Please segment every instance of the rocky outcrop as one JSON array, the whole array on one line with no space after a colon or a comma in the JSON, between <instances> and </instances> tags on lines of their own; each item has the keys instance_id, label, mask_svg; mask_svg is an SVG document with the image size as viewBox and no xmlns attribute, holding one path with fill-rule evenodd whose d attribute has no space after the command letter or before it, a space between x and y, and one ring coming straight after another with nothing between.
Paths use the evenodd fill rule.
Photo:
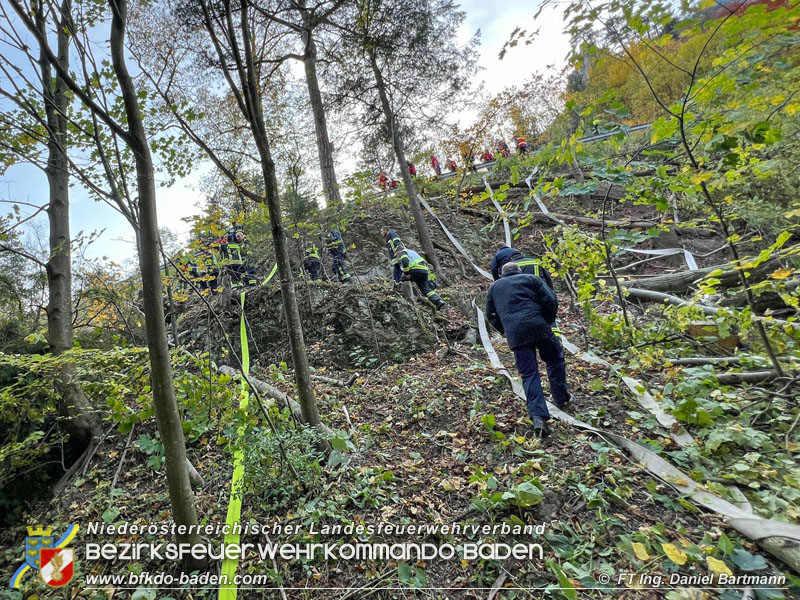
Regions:
<instances>
[{"instance_id":1,"label":"rocky outcrop","mask_svg":"<svg viewBox=\"0 0 800 600\"><path fill-rule=\"evenodd\" d=\"M341 285L337 283L297 282L298 301L311 363L317 365L331 362L348 365L376 365L382 362L400 362L412 355L426 351L436 342L433 330L433 310L420 303L411 303L385 283ZM290 362L283 310L277 282L248 290L245 309L251 358L267 362ZM181 342L201 350L205 348L221 349L219 324L212 317L210 330L206 305L194 300L179 320ZM224 294L210 299L211 306L218 315L236 352L240 352L239 339L239 297ZM205 343L208 336L214 343Z\"/></svg>"}]
</instances>

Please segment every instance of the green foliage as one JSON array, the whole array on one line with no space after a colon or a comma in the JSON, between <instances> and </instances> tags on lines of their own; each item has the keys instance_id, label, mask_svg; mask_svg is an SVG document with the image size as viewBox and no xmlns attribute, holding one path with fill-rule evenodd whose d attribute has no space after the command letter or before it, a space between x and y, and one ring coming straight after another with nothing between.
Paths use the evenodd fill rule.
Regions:
<instances>
[{"instance_id":1,"label":"green foliage","mask_svg":"<svg viewBox=\"0 0 800 600\"><path fill-rule=\"evenodd\" d=\"M165 459L165 453L163 444L157 431L154 437L144 434L140 435L135 442L135 446L147 456L147 465L157 471L164 465Z\"/></svg>"},{"instance_id":2,"label":"green foliage","mask_svg":"<svg viewBox=\"0 0 800 600\"><path fill-rule=\"evenodd\" d=\"M473 504L483 510L500 512L511 507L515 507L523 509L532 507L540 503L543 498L543 487L539 479L532 477L526 477L506 489L502 489L497 479L493 474L485 472L479 465L470 477L470 483L476 484L480 491L478 496L472 499Z\"/></svg>"},{"instance_id":3,"label":"green foliage","mask_svg":"<svg viewBox=\"0 0 800 600\"><path fill-rule=\"evenodd\" d=\"M290 429L288 415L284 415L281 428L277 434L263 426L253 426L248 429L243 439L235 441L235 446L245 448L245 465L244 492L258 497L261 504L265 509L273 510L278 509L290 510L299 492L315 488L320 482L322 474L323 454L320 449L321 437L316 430L306 427ZM339 458L338 465L343 461L343 452L348 442L335 445ZM299 482L287 466L286 461L291 463L300 477ZM273 406L269 409L275 419L281 417L277 407ZM286 459L281 456L279 443L286 449Z\"/></svg>"},{"instance_id":4,"label":"green foliage","mask_svg":"<svg viewBox=\"0 0 800 600\"><path fill-rule=\"evenodd\" d=\"M50 355L0 355L0 371L4 384L0 389L0 428L7 433L0 446L0 486L4 491L0 499L10 514L36 496L29 491L31 477L45 488L49 481L49 465L61 465L62 444L70 444L56 409L56 381L62 364L71 364L76 382L80 385L91 404L123 433L127 433L134 424L148 422L153 416L152 396L146 348L117 348L97 350L75 348L57 357ZM173 355L176 395L182 410L184 432L188 443L194 443L211 432L218 423L224 427L233 418L232 399L234 391L229 377L210 371L207 354L197 356L182 352ZM159 435L156 431L153 435L141 432L134 446L145 456L148 466L158 471L163 468L164 454Z\"/></svg>"},{"instance_id":5,"label":"green foliage","mask_svg":"<svg viewBox=\"0 0 800 600\"><path fill-rule=\"evenodd\" d=\"M398 564L398 579L402 582L413 588L423 588L428 585L428 579L424 570L419 566L414 566L402 562Z\"/></svg>"}]
</instances>

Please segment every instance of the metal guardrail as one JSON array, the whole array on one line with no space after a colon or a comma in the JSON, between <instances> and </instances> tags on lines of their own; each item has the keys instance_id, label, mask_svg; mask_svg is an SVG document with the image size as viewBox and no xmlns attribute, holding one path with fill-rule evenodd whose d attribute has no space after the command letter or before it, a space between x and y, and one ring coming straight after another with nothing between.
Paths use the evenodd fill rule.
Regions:
<instances>
[{"instance_id":1,"label":"metal guardrail","mask_svg":"<svg viewBox=\"0 0 800 600\"><path fill-rule=\"evenodd\" d=\"M589 143L610 138L622 132L626 137L630 137L630 133L645 130L651 127L653 123L648 123L635 126L621 126L611 131L577 139L580 143ZM491 161L474 165L474 170L488 169L495 165L497 161ZM450 171L442 174L438 179L447 179L456 176L459 171Z\"/></svg>"}]
</instances>

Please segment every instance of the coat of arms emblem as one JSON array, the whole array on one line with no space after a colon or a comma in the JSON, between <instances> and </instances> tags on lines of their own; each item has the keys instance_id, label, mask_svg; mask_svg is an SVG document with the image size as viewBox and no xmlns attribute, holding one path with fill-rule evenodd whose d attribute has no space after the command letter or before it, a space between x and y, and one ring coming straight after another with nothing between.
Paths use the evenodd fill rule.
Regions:
<instances>
[{"instance_id":1,"label":"coat of arms emblem","mask_svg":"<svg viewBox=\"0 0 800 600\"><path fill-rule=\"evenodd\" d=\"M36 526L27 528L29 534L25 541L25 562L32 568L39 570L41 566L40 559L40 553L41 549L54 548L55 539L51 535L52 531L52 527L43 527L41 524Z\"/></svg>"},{"instance_id":2,"label":"coat of arms emblem","mask_svg":"<svg viewBox=\"0 0 800 600\"><path fill-rule=\"evenodd\" d=\"M41 560L40 577L48 586L55 587L59 587L64 585L69 582L73 575L74 557L74 550L71 548L49 548L41 550Z\"/></svg>"}]
</instances>

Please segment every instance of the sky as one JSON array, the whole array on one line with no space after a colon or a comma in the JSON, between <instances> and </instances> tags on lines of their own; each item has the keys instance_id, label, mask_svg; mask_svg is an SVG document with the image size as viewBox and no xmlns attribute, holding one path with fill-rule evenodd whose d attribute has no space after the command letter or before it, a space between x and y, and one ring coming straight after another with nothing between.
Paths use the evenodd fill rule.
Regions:
<instances>
[{"instance_id":1,"label":"sky","mask_svg":"<svg viewBox=\"0 0 800 600\"><path fill-rule=\"evenodd\" d=\"M536 72L545 72L551 65L559 70L563 68L568 50L568 39L562 32L561 14L552 9L543 12L536 24L532 17L538 7L529 0L507 0L503 2L465 0L460 4L467 15L465 23L457 34L458 41L465 42L480 28L481 36L479 65L482 69L477 78L485 81L487 91L497 92L509 85L519 84ZM92 200L81 187L73 187L71 198L71 224L73 233L105 230L97 241L85 251L89 258L107 258L131 270L135 264L135 245L132 229L122 216L106 204ZM203 199L197 185L201 175L211 168L207 164L169 188L159 187L157 195L159 225L168 227L182 239L186 238L191 227L181 219L201 212ZM0 201L20 201L41 204L46 203L48 191L45 176L36 168L28 164L11 167L0 180ZM533 44L510 49L502 61L497 56L516 26L531 30L539 27L540 32ZM0 204L0 212L7 213L8 204ZM46 225L46 218L42 215L39 220Z\"/></svg>"}]
</instances>

